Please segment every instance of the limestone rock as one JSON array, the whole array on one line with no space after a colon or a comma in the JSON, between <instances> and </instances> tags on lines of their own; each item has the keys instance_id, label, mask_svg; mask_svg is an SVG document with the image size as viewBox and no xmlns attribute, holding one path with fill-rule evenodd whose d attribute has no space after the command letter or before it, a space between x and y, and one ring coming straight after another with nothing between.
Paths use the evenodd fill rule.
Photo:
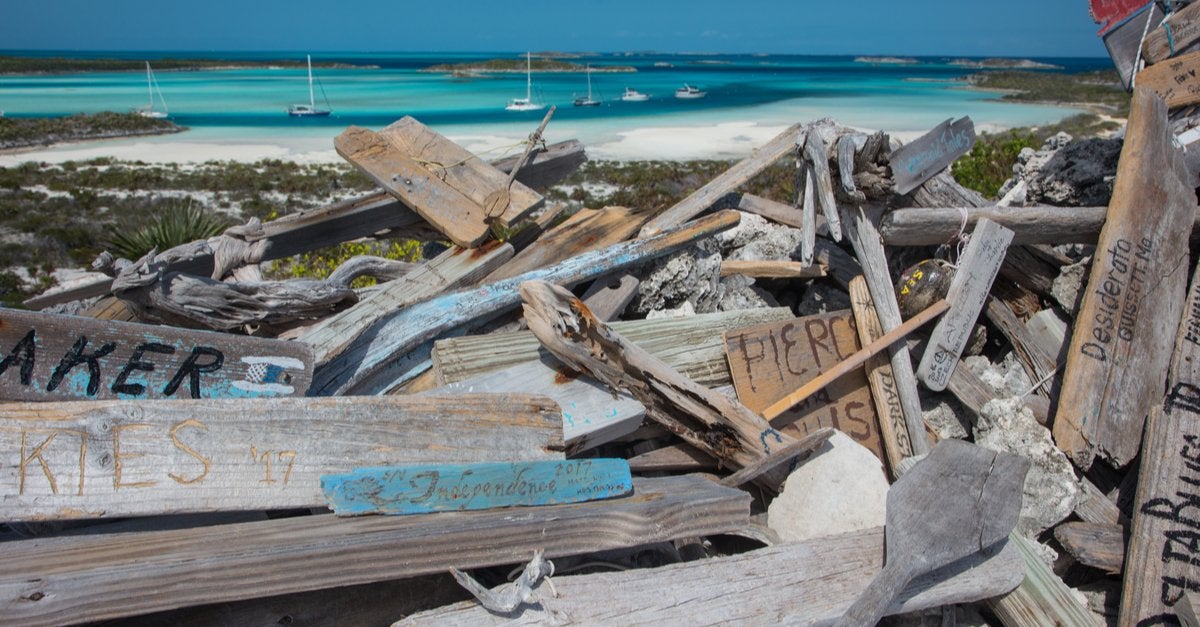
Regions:
<instances>
[{"instance_id":1,"label":"limestone rock","mask_svg":"<svg viewBox=\"0 0 1200 627\"><path fill-rule=\"evenodd\" d=\"M1051 294L1063 309L1069 314L1075 314L1082 295L1083 287L1087 280L1091 264L1091 257L1089 256L1076 263L1061 268L1060 275L1052 282Z\"/></svg>"},{"instance_id":2,"label":"limestone rock","mask_svg":"<svg viewBox=\"0 0 1200 627\"><path fill-rule=\"evenodd\" d=\"M1005 354L1000 363L994 363L985 357L979 356L971 356L963 358L964 363L986 384L999 396L1022 396L1028 392L1033 384L1013 353L1009 352Z\"/></svg>"},{"instance_id":3,"label":"limestone rock","mask_svg":"<svg viewBox=\"0 0 1200 627\"><path fill-rule=\"evenodd\" d=\"M924 422L927 428L931 429L937 435L939 440L948 439L966 439L972 422L961 405L949 395L923 395L921 401Z\"/></svg>"},{"instance_id":4,"label":"limestone rock","mask_svg":"<svg viewBox=\"0 0 1200 627\"><path fill-rule=\"evenodd\" d=\"M688 301L697 313L710 313L714 311L718 294L721 255L704 241L651 264L637 273L640 283L637 294L626 311L642 315L658 309L673 309Z\"/></svg>"},{"instance_id":5,"label":"limestone rock","mask_svg":"<svg viewBox=\"0 0 1200 627\"><path fill-rule=\"evenodd\" d=\"M1110 200L1119 156L1123 142L1116 139L1091 138L1072 142L1062 147L1031 177L1027 173L1028 194L1030 201L1061 206L1107 206Z\"/></svg>"},{"instance_id":6,"label":"limestone rock","mask_svg":"<svg viewBox=\"0 0 1200 627\"><path fill-rule=\"evenodd\" d=\"M768 509L768 525L777 532L783 541L792 542L846 532L884 526L888 484L881 463L870 451L839 431L819 448L816 455L793 472L787 480L782 493L772 501Z\"/></svg>"},{"instance_id":7,"label":"limestone rock","mask_svg":"<svg viewBox=\"0 0 1200 627\"><path fill-rule=\"evenodd\" d=\"M1016 454L1029 459L1031 466L1023 485L1023 502L1017 530L1032 538L1061 521L1072 513L1081 495L1081 490L1070 462L1062 451L1055 446L1049 430L1037 423L1032 412L1017 397L993 399L982 407L974 432L976 444L989 449Z\"/></svg>"},{"instance_id":8,"label":"limestone rock","mask_svg":"<svg viewBox=\"0 0 1200 627\"><path fill-rule=\"evenodd\" d=\"M851 307L850 298L848 294L838 288L819 282L815 282L805 290L796 308L796 314L800 317L843 310Z\"/></svg>"},{"instance_id":9,"label":"limestone rock","mask_svg":"<svg viewBox=\"0 0 1200 627\"><path fill-rule=\"evenodd\" d=\"M741 275L732 275L720 280L718 297L716 307L718 311L732 311L780 306L777 299L769 292L755 285L755 279Z\"/></svg>"}]
</instances>

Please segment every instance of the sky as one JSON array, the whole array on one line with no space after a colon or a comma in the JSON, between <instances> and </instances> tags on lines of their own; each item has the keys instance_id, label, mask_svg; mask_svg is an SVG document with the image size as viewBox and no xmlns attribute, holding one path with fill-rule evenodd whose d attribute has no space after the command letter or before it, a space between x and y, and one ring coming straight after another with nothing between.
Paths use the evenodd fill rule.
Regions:
<instances>
[{"instance_id":1,"label":"sky","mask_svg":"<svg viewBox=\"0 0 1200 627\"><path fill-rule=\"evenodd\" d=\"M1008 56L1012 57L1107 56L1084 0L689 0L685 1L637 0L204 0L0 0L0 49L73 50L446 52L548 50L600 52L639 51L729 53Z\"/></svg>"}]
</instances>

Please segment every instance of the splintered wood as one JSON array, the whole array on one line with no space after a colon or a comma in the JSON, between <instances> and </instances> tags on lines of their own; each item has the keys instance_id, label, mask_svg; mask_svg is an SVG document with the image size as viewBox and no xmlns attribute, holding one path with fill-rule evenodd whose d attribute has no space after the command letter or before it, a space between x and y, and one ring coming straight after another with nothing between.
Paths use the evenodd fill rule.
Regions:
<instances>
[{"instance_id":1,"label":"splintered wood","mask_svg":"<svg viewBox=\"0 0 1200 627\"><path fill-rule=\"evenodd\" d=\"M1090 276L1073 330L1054 427L1054 438L1059 447L1081 468L1088 468L1098 452L1119 468L1129 463L1138 453L1145 417L1161 399L1163 384L1161 374L1168 366L1175 329L1182 313L1187 271L1187 243L1196 211L1196 195L1185 182L1182 160L1172 144L1165 103L1151 92L1140 87L1135 94L1107 220L1096 248Z\"/></svg>"}]
</instances>

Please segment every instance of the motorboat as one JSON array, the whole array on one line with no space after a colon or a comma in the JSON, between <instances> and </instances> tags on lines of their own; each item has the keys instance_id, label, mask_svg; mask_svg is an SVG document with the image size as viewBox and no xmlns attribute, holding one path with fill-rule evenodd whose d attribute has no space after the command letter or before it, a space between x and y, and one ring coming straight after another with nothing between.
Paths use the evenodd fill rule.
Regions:
<instances>
[{"instance_id":1,"label":"motorboat","mask_svg":"<svg viewBox=\"0 0 1200 627\"><path fill-rule=\"evenodd\" d=\"M708 93L695 87L685 84L685 85L675 91L675 97L681 99L696 99L705 97Z\"/></svg>"},{"instance_id":2,"label":"motorboat","mask_svg":"<svg viewBox=\"0 0 1200 627\"><path fill-rule=\"evenodd\" d=\"M647 94L642 93L632 88L626 87L625 91L621 98L622 101L633 102L638 102L647 101L651 97Z\"/></svg>"}]
</instances>

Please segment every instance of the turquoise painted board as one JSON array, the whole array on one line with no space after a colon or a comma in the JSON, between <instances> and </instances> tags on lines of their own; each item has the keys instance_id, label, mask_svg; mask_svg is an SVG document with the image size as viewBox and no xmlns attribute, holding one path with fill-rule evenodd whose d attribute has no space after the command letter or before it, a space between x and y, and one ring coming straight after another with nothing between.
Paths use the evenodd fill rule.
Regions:
<instances>
[{"instance_id":1,"label":"turquoise painted board","mask_svg":"<svg viewBox=\"0 0 1200 627\"><path fill-rule=\"evenodd\" d=\"M4 309L0 313L0 399L34 401L254 398L305 396L313 374L314 361L311 348L301 343L171 327Z\"/></svg>"},{"instance_id":2,"label":"turquoise painted board","mask_svg":"<svg viewBox=\"0 0 1200 627\"><path fill-rule=\"evenodd\" d=\"M549 505L607 499L633 493L629 465L625 459L591 459L585 460L502 463L446 464L364 468L349 473L320 476L321 488L329 505L339 517L369 514L406 514L487 509L500 507Z\"/></svg>"}]
</instances>

